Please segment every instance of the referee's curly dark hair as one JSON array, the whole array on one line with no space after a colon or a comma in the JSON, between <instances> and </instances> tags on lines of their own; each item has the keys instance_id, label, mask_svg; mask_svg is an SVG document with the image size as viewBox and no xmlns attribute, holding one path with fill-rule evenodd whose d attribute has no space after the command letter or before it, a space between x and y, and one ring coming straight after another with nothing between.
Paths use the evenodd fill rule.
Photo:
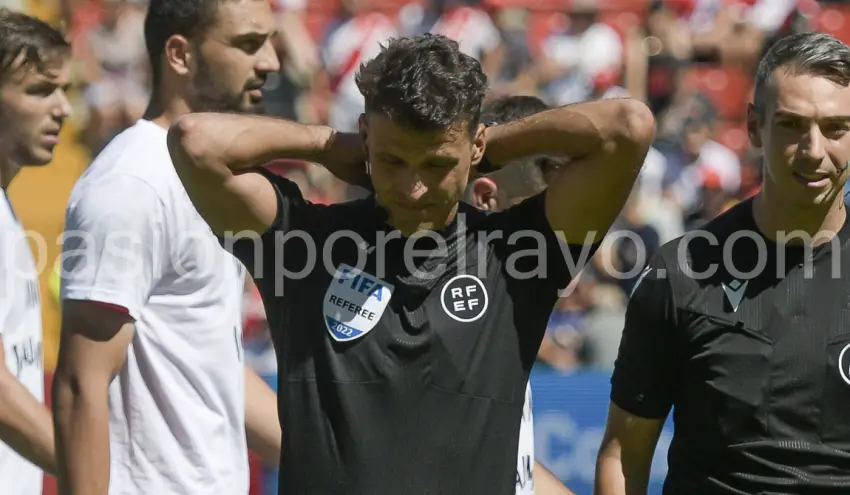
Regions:
<instances>
[{"instance_id":1,"label":"referee's curly dark hair","mask_svg":"<svg viewBox=\"0 0 850 495\"><path fill-rule=\"evenodd\" d=\"M356 78L356 83L365 100L365 112L385 115L397 124L415 131L426 132L441 130L463 121L468 123L470 134L474 135L479 123L482 103L487 90L487 78L477 60L461 52L458 43L444 36L429 33L421 36L396 38L389 41L376 57L362 64Z\"/></svg>"}]
</instances>

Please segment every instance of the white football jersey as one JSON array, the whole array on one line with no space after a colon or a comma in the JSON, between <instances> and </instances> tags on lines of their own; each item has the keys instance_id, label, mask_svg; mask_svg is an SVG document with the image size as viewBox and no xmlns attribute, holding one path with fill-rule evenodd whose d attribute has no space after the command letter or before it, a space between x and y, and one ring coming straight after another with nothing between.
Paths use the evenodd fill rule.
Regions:
<instances>
[{"instance_id":1,"label":"white football jersey","mask_svg":"<svg viewBox=\"0 0 850 495\"><path fill-rule=\"evenodd\" d=\"M245 427L245 402L241 312L245 271L241 264L223 248L190 200L177 175L167 149L167 129L147 120L142 120L113 139L75 185L68 205L63 253L62 299L95 301L124 307L134 319L136 329L125 364L109 388L111 464L109 495L195 495L199 494L246 495L250 486Z\"/></svg>"},{"instance_id":2,"label":"white football jersey","mask_svg":"<svg viewBox=\"0 0 850 495\"><path fill-rule=\"evenodd\" d=\"M516 495L534 495L534 490L533 471L535 462L532 402L532 393L529 381L526 388L525 399L521 421L518 452L516 479Z\"/></svg>"},{"instance_id":3,"label":"white football jersey","mask_svg":"<svg viewBox=\"0 0 850 495\"><path fill-rule=\"evenodd\" d=\"M22 227L15 216L4 190L0 189L0 333L5 351L6 366L40 403L44 401L44 371L42 349L42 318L37 273L32 252ZM8 446L0 441L0 493L12 495L42 495L43 474L41 469L26 460Z\"/></svg>"}]
</instances>

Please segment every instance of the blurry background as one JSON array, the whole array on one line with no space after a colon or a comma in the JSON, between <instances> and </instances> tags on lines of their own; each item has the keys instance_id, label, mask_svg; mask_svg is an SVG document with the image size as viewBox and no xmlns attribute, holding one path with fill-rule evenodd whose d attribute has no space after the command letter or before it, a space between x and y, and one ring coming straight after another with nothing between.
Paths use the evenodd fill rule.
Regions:
<instances>
[{"instance_id":1,"label":"blurry background","mask_svg":"<svg viewBox=\"0 0 850 495\"><path fill-rule=\"evenodd\" d=\"M657 141L648 156L639 182L614 229L613 241L601 249L553 314L532 380L538 458L580 494L589 494L607 406L610 369L616 354L627 296L650 255L661 244L701 224L756 192L761 173L759 152L750 148L744 124L756 62L772 41L791 32L820 30L850 42L850 3L803 0L271 0L279 27L277 43L283 70L268 80L266 99L269 113L308 123L326 123L343 130L354 130L363 102L353 81L356 68L390 37L434 31L458 40L463 50L481 61L495 94L535 94L553 105L628 94L648 103L658 119ZM65 206L73 183L97 151L142 114L148 94L148 65L142 32L146 0L2 0L0 5L34 14L66 29L73 42L75 61L74 119L66 127L54 161L49 167L26 169L11 187L10 196L26 228L34 232L32 245L42 274L45 328L45 360L49 371L54 367L58 340L58 306L50 293L51 273L58 254ZM355 193L312 164L280 161L275 169L299 183L305 196L318 203L350 200ZM246 290L246 344L252 364L274 383L275 361L255 289ZM660 493L670 432L664 431L653 471L653 493ZM277 493L258 467L253 484L255 492Z\"/></svg>"}]
</instances>

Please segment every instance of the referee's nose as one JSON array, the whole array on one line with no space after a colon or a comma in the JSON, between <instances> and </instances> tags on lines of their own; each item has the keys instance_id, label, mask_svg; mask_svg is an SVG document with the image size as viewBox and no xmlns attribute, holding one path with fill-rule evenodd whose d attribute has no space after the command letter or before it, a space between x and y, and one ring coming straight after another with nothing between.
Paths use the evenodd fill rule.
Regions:
<instances>
[{"instance_id":1,"label":"referee's nose","mask_svg":"<svg viewBox=\"0 0 850 495\"><path fill-rule=\"evenodd\" d=\"M412 203L420 201L424 195L428 192L428 188L424 182L420 173L416 167L404 167L396 176L395 184L396 190L401 193L400 195L404 201Z\"/></svg>"},{"instance_id":2,"label":"referee's nose","mask_svg":"<svg viewBox=\"0 0 850 495\"><path fill-rule=\"evenodd\" d=\"M810 128L808 132L804 133L801 137L798 150L798 155L807 162L820 164L826 156L825 143L825 138L817 124L813 124Z\"/></svg>"}]
</instances>

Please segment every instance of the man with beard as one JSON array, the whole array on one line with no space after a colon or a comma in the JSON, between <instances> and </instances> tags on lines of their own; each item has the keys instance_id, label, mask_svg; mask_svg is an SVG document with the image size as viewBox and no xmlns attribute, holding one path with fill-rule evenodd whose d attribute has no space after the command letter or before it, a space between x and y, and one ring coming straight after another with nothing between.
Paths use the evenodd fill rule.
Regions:
<instances>
[{"instance_id":1,"label":"man with beard","mask_svg":"<svg viewBox=\"0 0 850 495\"><path fill-rule=\"evenodd\" d=\"M113 139L76 184L67 209L62 268L62 336L53 392L60 491L64 494L199 494L246 495L249 487L248 446L272 465L279 463L281 435L274 394L258 376L243 367L241 312L245 268L224 249L194 208L174 170L166 144L167 128L179 115L198 111L257 112L263 103L261 89L267 75L280 69L272 43L273 19L266 0L152 0L145 23L145 36L153 73L153 91L147 112L136 124Z\"/></svg>"}]
</instances>

